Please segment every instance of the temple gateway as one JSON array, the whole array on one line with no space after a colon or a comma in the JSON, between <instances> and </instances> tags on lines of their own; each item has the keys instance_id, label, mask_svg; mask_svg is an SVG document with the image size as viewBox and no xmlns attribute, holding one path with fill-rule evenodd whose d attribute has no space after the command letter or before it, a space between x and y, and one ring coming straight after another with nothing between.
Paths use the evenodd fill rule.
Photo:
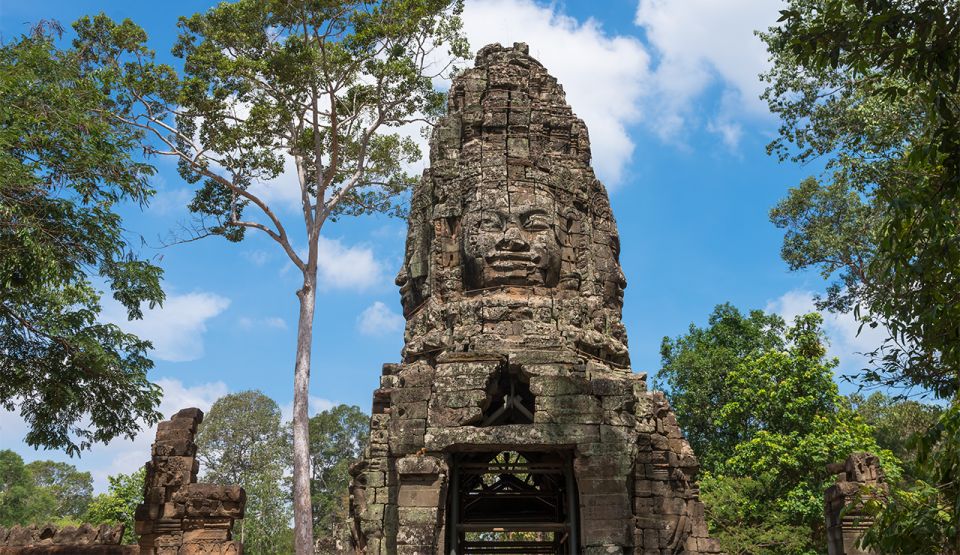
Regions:
<instances>
[{"instance_id":1,"label":"temple gateway","mask_svg":"<svg viewBox=\"0 0 960 555\"><path fill-rule=\"evenodd\" d=\"M370 439L363 459L351 468L349 535L343 549L360 554L628 554L720 553L715 541L709 539L696 483L698 463L662 393L647 391L645 375L631 372L625 329L621 319L625 279L619 263L620 241L606 190L593 173L587 128L573 113L557 80L519 43L508 48L493 44L478 51L475 66L452 81L446 114L433 129L429 166L413 193L404 263L397 279L407 326L401 364L384 364L380 388L374 391Z\"/></svg>"}]
</instances>

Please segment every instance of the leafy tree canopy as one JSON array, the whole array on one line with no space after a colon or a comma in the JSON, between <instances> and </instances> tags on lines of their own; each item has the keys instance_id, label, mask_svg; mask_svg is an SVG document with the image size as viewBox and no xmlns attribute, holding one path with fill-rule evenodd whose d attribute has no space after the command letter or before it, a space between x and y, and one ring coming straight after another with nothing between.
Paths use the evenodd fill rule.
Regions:
<instances>
[{"instance_id":1,"label":"leafy tree canopy","mask_svg":"<svg viewBox=\"0 0 960 555\"><path fill-rule=\"evenodd\" d=\"M468 53L459 18L464 0L340 0L336 1L242 0L232 3L223 2L205 12L181 19L174 55L184 60L182 73L155 61L143 31L130 21L117 23L102 15L77 21L77 48L86 54L84 60L123 85L111 90L116 108L110 116L145 133L148 153L173 157L186 181L199 184L189 208L198 216L196 235L214 234L239 242L247 230L262 232L276 242L301 274L293 411L293 477L296 552L307 553L313 549L309 457L309 389L321 230L324 224L343 215L402 212L404 194L413 182L404 164L420 157L415 143L395 132L398 126L430 121L443 109L443 94L433 89L433 78L449 77L454 63ZM301 210L293 215L276 210L260 191L283 173L286 164L295 170ZM291 237L305 238L306 246L295 246Z\"/></svg>"},{"instance_id":2,"label":"leafy tree canopy","mask_svg":"<svg viewBox=\"0 0 960 555\"><path fill-rule=\"evenodd\" d=\"M34 461L26 465L18 454L10 450L1 450L0 455L0 526L23 525L38 523L78 524L87 509L92 497L92 478L89 472L80 472L71 464L49 461Z\"/></svg>"},{"instance_id":3,"label":"leafy tree canopy","mask_svg":"<svg viewBox=\"0 0 960 555\"><path fill-rule=\"evenodd\" d=\"M765 500L770 485L759 480L747 477L741 478L715 475L708 473L700 478L701 498L706 508L706 515L711 528L711 534L723 547L729 555L756 555L766 553L802 554L811 552L810 531L806 525L791 523L786 514L769 511Z\"/></svg>"},{"instance_id":4,"label":"leafy tree canopy","mask_svg":"<svg viewBox=\"0 0 960 555\"><path fill-rule=\"evenodd\" d=\"M744 439L740 425L725 428L718 418L718 409L736 401L732 390L727 387L727 377L747 356L758 356L764 352L782 350L785 346L785 322L777 315L768 315L758 310L752 311L746 316L730 304L717 305L708 319L708 324L704 329L691 324L686 334L673 339L665 337L661 345L662 366L656 378L668 392L669 398L686 435L699 459L703 468L709 471L716 471L722 462L733 455L735 446Z\"/></svg>"},{"instance_id":5,"label":"leafy tree canopy","mask_svg":"<svg viewBox=\"0 0 960 555\"><path fill-rule=\"evenodd\" d=\"M16 453L10 450L0 450L0 526L7 526L31 523L44 516L44 510L41 504L35 503L36 488L33 480L21 457Z\"/></svg>"},{"instance_id":6,"label":"leafy tree canopy","mask_svg":"<svg viewBox=\"0 0 960 555\"><path fill-rule=\"evenodd\" d=\"M794 268L817 267L826 276L837 276L821 306L844 311L854 308L864 324L885 326L891 338L874 355L876 367L866 372L866 379L886 385L918 386L946 399L956 394L960 385L960 329L955 324L960 318L960 197L960 65L960 1L792 0L782 12L781 25L764 33L774 66L766 77L770 84L764 96L783 122L779 138L768 147L783 159L806 162L823 157L827 170L821 180L810 179L799 185L770 213L774 223L787 230L783 250L784 259Z\"/></svg>"},{"instance_id":7,"label":"leafy tree canopy","mask_svg":"<svg viewBox=\"0 0 960 555\"><path fill-rule=\"evenodd\" d=\"M124 524L123 544L135 544L139 540L134 529L136 507L143 502L145 482L145 470L142 468L131 474L119 474L107 477L109 484L107 493L97 495L92 501L83 520L95 524Z\"/></svg>"},{"instance_id":8,"label":"leafy tree canopy","mask_svg":"<svg viewBox=\"0 0 960 555\"><path fill-rule=\"evenodd\" d=\"M911 469L916 479L900 487L893 488L889 497L881 499L879 506L874 505L876 522L863 537L865 545L879 552L900 555L920 553L938 553L952 555L960 552L960 482L957 478L960 474L960 404L954 403L942 413L936 423L922 435L914 438L910 443L917 455Z\"/></svg>"},{"instance_id":9,"label":"leafy tree canopy","mask_svg":"<svg viewBox=\"0 0 960 555\"><path fill-rule=\"evenodd\" d=\"M26 468L30 472L38 491L49 493L54 502L50 513L59 520L65 518L79 520L85 513L93 497L93 486L91 472L80 472L71 464L46 460L30 462Z\"/></svg>"},{"instance_id":10,"label":"leafy tree canopy","mask_svg":"<svg viewBox=\"0 0 960 555\"><path fill-rule=\"evenodd\" d=\"M818 267L826 277L838 275L822 305L837 310L853 309L864 324L888 328L890 338L873 354L875 365L864 372L867 381L889 386L916 386L953 402L926 434L917 437L915 466L916 484L895 490L868 536L869 543L885 552L960 552L960 490L956 486L960 414L960 271L960 45L960 3L956 0L791 0L782 12L781 25L763 34L774 61L765 98L783 121L780 136L770 147L782 157L805 162L821 156L828 162L824 178L801 183L771 214L774 223L787 230L783 254L793 268Z\"/></svg>"},{"instance_id":11,"label":"leafy tree canopy","mask_svg":"<svg viewBox=\"0 0 960 555\"><path fill-rule=\"evenodd\" d=\"M289 487L285 484L284 475L289 468L291 452L289 436L281 422L281 412L275 401L258 391L243 391L222 397L215 402L200 425L196 440L198 447L197 456L203 465L205 481L224 485L234 484L242 486L247 494L245 517L239 524L241 538L246 550L267 555L291 553L292 549L289 525L291 515Z\"/></svg>"},{"instance_id":12,"label":"leafy tree canopy","mask_svg":"<svg viewBox=\"0 0 960 555\"><path fill-rule=\"evenodd\" d=\"M672 403L690 408L677 416L682 428L688 430L687 415L693 413L693 422L701 424L697 455L710 462L701 488L708 505L708 521L728 553L816 553L825 543L823 524L823 491L831 477L825 465L842 460L853 451L869 451L883 456L886 471L895 477L900 472L894 456L877 445L868 426L850 408L832 379L837 359L827 359L819 314L800 315L789 327L777 316L755 311L747 318L730 305L717 306L706 329L692 327L688 335L664 342L664 375L671 387L668 393ZM704 401L698 408L690 402L694 399Z\"/></svg>"},{"instance_id":13,"label":"leafy tree canopy","mask_svg":"<svg viewBox=\"0 0 960 555\"><path fill-rule=\"evenodd\" d=\"M64 449L70 454L119 436L134 437L142 422L155 423L161 389L147 380L146 372L153 365L146 355L150 344L99 320L101 294L93 279L105 284L132 319L141 317L141 302L153 306L163 300L159 268L136 257L125 236L115 206L123 201L144 204L152 193L147 181L154 170L134 157L141 133L102 114L114 106L101 74L85 70L78 51L57 49L52 27L41 25L32 33L0 47L0 277L0 407L18 411L30 428L25 440L31 446Z\"/></svg>"},{"instance_id":14,"label":"leafy tree canopy","mask_svg":"<svg viewBox=\"0 0 960 555\"><path fill-rule=\"evenodd\" d=\"M369 433L369 417L356 406L339 405L311 417L310 424L312 476L311 483L314 520L317 536L332 538L335 523L344 521L346 517L348 488L350 480L349 465L359 459L366 444Z\"/></svg>"},{"instance_id":15,"label":"leafy tree canopy","mask_svg":"<svg viewBox=\"0 0 960 555\"><path fill-rule=\"evenodd\" d=\"M925 435L937 422L943 411L939 406L920 402L915 400L898 399L879 392L875 392L868 397L856 393L849 397L853 409L872 429L872 433L879 446L892 452L904 465L905 474L912 475L914 465L916 458L916 451L912 447L913 442L920 436Z\"/></svg>"}]
</instances>

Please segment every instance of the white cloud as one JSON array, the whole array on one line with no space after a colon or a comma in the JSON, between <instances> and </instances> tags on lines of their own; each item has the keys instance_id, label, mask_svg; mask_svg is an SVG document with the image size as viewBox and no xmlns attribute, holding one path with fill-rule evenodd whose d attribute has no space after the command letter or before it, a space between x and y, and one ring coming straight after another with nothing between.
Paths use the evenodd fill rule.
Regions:
<instances>
[{"instance_id":1,"label":"white cloud","mask_svg":"<svg viewBox=\"0 0 960 555\"><path fill-rule=\"evenodd\" d=\"M862 354L873 351L880 346L886 337L885 332L881 327L873 328L864 325L860 330L860 324L852 313L838 314L822 311L824 322L824 331L829 342L828 355L838 357L840 361L840 370L844 372L857 371L865 366L869 360ZM817 311L814 301L815 292L802 290L792 290L769 302L765 308L766 312L778 313L790 324L797 315Z\"/></svg>"},{"instance_id":2,"label":"white cloud","mask_svg":"<svg viewBox=\"0 0 960 555\"><path fill-rule=\"evenodd\" d=\"M341 240L320 236L318 248L318 277L321 288L330 289L354 289L363 290L380 283L384 272L383 265L375 257L372 249L364 246L345 246Z\"/></svg>"},{"instance_id":3,"label":"white cloud","mask_svg":"<svg viewBox=\"0 0 960 555\"><path fill-rule=\"evenodd\" d=\"M642 97L649 72L649 57L641 42L634 37L607 34L596 20L579 21L563 14L557 5L541 6L529 0L476 0L467 3L463 15L465 32L474 51L490 43L510 45L514 42L526 42L531 52L562 85L574 112L584 120L590 132L595 169L608 186L615 186L621 182L623 169L633 153L634 145L627 131L628 126L640 120Z\"/></svg>"},{"instance_id":4,"label":"white cloud","mask_svg":"<svg viewBox=\"0 0 960 555\"><path fill-rule=\"evenodd\" d=\"M106 492L108 476L120 473L130 473L142 467L150 458L150 447L156 436L156 426L145 428L132 440L117 439L107 445L97 444L79 458L71 458L59 451L36 451L21 442L28 428L17 412L0 411L0 434L5 440L3 445L16 451L27 461L46 459L67 462L76 466L79 470L92 472L96 492ZM165 419L184 408L195 407L208 411L213 402L229 392L227 386L221 381L185 386L179 379L161 378L155 382L163 388L163 396L159 409Z\"/></svg>"},{"instance_id":5,"label":"white cloud","mask_svg":"<svg viewBox=\"0 0 960 555\"><path fill-rule=\"evenodd\" d=\"M259 249L250 251L246 251L241 254L256 266L261 267L272 258L271 253Z\"/></svg>"},{"instance_id":6,"label":"white cloud","mask_svg":"<svg viewBox=\"0 0 960 555\"><path fill-rule=\"evenodd\" d=\"M658 56L653 78L655 117L649 122L663 139L675 140L690 128L703 125L695 109L697 99L709 89L718 85L723 89L719 118L723 120L748 117L765 117L767 109L759 97L764 87L757 75L769 67L765 46L753 31L765 30L776 23L783 0L639 0L635 23L643 29L649 44ZM739 140L739 136L727 132L715 123L715 130L728 145Z\"/></svg>"},{"instance_id":7,"label":"white cloud","mask_svg":"<svg viewBox=\"0 0 960 555\"><path fill-rule=\"evenodd\" d=\"M145 309L143 320L127 321L125 309L114 300L104 298L103 320L116 324L125 330L153 343L152 357L162 360L176 362L190 361L201 358L204 353L204 334L207 328L207 321L223 312L231 304L229 299L212 293L199 292L180 295L168 295L162 307L151 310Z\"/></svg>"},{"instance_id":8,"label":"white cloud","mask_svg":"<svg viewBox=\"0 0 960 555\"><path fill-rule=\"evenodd\" d=\"M274 179L266 182L256 181L249 190L270 206L274 208L278 206L284 207L296 214L302 216L301 191L295 162L292 156L283 154L283 172ZM252 207L248 210L252 214L261 215L258 208ZM302 225L302 218L293 220L294 224Z\"/></svg>"},{"instance_id":9,"label":"white cloud","mask_svg":"<svg viewBox=\"0 0 960 555\"><path fill-rule=\"evenodd\" d=\"M237 324L241 329L249 331L257 329L268 328L283 330L287 329L287 324L285 320L279 317L252 318L244 316L237 319Z\"/></svg>"},{"instance_id":10,"label":"white cloud","mask_svg":"<svg viewBox=\"0 0 960 555\"><path fill-rule=\"evenodd\" d=\"M193 197L193 192L186 188L164 188L159 190L150 201L148 211L164 216L171 214L186 214L188 205Z\"/></svg>"},{"instance_id":11,"label":"white cloud","mask_svg":"<svg viewBox=\"0 0 960 555\"><path fill-rule=\"evenodd\" d=\"M311 417L323 411L329 410L338 404L336 402L316 396L310 395L308 403L308 413ZM293 402L291 401L280 406L282 421L287 422L292 421L293 406Z\"/></svg>"},{"instance_id":12,"label":"white cloud","mask_svg":"<svg viewBox=\"0 0 960 555\"><path fill-rule=\"evenodd\" d=\"M732 150L736 149L742 136L742 126L738 123L720 120L711 120L707 126L707 130L712 133L717 134L728 148Z\"/></svg>"},{"instance_id":13,"label":"white cloud","mask_svg":"<svg viewBox=\"0 0 960 555\"><path fill-rule=\"evenodd\" d=\"M360 332L365 335L372 335L376 336L399 332L403 330L405 323L403 316L393 311L382 302L376 301L362 312L357 319L357 326Z\"/></svg>"}]
</instances>

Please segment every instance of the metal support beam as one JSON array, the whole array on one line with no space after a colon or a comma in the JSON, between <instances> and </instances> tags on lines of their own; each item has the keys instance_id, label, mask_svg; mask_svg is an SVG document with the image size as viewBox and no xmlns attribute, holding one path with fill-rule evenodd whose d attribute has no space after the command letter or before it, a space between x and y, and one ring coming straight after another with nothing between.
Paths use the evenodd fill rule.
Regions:
<instances>
[{"instance_id":1,"label":"metal support beam","mask_svg":"<svg viewBox=\"0 0 960 555\"><path fill-rule=\"evenodd\" d=\"M459 454L450 454L451 480L449 489L451 502L450 502L448 524L448 550L449 555L457 555L460 533L459 529L460 495L460 479L459 458Z\"/></svg>"},{"instance_id":2,"label":"metal support beam","mask_svg":"<svg viewBox=\"0 0 960 555\"><path fill-rule=\"evenodd\" d=\"M567 521L569 533L568 550L570 555L577 555L579 550L578 525L578 506L576 482L574 474L574 470L573 461L571 456L567 456L565 463L566 467L565 478L566 485Z\"/></svg>"}]
</instances>

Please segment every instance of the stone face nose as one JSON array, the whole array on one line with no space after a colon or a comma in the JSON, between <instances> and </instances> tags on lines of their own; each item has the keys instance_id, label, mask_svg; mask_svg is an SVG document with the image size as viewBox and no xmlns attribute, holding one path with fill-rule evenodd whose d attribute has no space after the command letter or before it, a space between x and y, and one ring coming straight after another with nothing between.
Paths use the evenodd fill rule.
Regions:
<instances>
[{"instance_id":1,"label":"stone face nose","mask_svg":"<svg viewBox=\"0 0 960 555\"><path fill-rule=\"evenodd\" d=\"M500 250L512 252L523 252L529 250L530 246L528 242L524 238L517 226L508 224L508 226L503 237L497 242L497 248Z\"/></svg>"}]
</instances>

